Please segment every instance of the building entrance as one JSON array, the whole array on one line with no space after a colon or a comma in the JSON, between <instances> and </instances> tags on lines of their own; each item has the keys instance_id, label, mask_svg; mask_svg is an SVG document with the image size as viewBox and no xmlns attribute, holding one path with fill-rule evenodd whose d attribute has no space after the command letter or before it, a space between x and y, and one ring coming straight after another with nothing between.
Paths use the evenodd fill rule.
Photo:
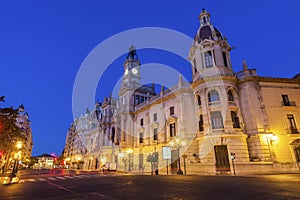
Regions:
<instances>
[{"instance_id":1,"label":"building entrance","mask_svg":"<svg viewBox=\"0 0 300 200\"><path fill-rule=\"evenodd\" d=\"M222 174L227 173L231 171L230 169L230 165L229 161L227 145L217 145L215 146L214 147L215 156L216 164L216 173L218 174Z\"/></svg>"}]
</instances>

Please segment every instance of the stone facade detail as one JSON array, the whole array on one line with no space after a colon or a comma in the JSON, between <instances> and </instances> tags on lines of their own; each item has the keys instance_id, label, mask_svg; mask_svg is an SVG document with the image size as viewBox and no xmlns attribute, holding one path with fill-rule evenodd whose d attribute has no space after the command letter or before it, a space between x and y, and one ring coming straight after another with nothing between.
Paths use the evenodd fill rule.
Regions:
<instances>
[{"instance_id":1,"label":"stone facade detail","mask_svg":"<svg viewBox=\"0 0 300 200\"><path fill-rule=\"evenodd\" d=\"M179 173L182 169L184 173L193 174L205 173L212 174L224 174L275 171L299 170L300 164L300 80L298 75L293 78L282 78L262 77L258 76L255 69L249 69L245 60L243 64L243 70L237 73L233 71L230 56L231 47L226 38L211 22L210 15L205 9L199 15L200 26L197 32L188 56L191 63L192 83L183 81L180 75L177 84L170 88L163 88L156 94L154 85L140 85L140 62L135 48L131 47L124 63L124 74L121 87L117 99L110 96L101 103L97 102L95 108L73 122L68 132L64 154L68 161L70 168L93 170L107 169L138 173ZM167 146L171 157L164 160L163 153Z\"/></svg>"}]
</instances>

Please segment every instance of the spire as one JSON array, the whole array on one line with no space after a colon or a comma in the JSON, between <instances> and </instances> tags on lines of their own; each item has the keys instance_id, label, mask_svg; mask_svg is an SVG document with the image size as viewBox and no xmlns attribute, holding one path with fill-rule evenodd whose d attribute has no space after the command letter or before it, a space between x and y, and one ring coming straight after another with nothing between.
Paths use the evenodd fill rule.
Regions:
<instances>
[{"instance_id":1,"label":"spire","mask_svg":"<svg viewBox=\"0 0 300 200\"><path fill-rule=\"evenodd\" d=\"M248 69L248 64L247 66L246 60L243 60L243 68L244 70Z\"/></svg>"},{"instance_id":2,"label":"spire","mask_svg":"<svg viewBox=\"0 0 300 200\"><path fill-rule=\"evenodd\" d=\"M203 7L202 10L198 18L200 22L201 26L208 25L210 25L210 14L211 13L207 12Z\"/></svg>"},{"instance_id":3,"label":"spire","mask_svg":"<svg viewBox=\"0 0 300 200\"><path fill-rule=\"evenodd\" d=\"M127 55L126 59L129 60L138 60L138 57L136 53L136 48L132 45L129 49L128 55Z\"/></svg>"}]
</instances>

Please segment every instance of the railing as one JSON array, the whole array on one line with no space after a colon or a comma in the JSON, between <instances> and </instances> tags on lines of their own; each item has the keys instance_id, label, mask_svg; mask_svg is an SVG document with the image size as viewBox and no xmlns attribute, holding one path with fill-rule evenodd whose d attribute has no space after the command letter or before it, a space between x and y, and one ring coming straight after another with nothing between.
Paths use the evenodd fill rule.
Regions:
<instances>
[{"instance_id":1,"label":"railing","mask_svg":"<svg viewBox=\"0 0 300 200\"><path fill-rule=\"evenodd\" d=\"M299 134L300 130L296 128L288 128L290 129L286 129L287 134Z\"/></svg>"},{"instance_id":2,"label":"railing","mask_svg":"<svg viewBox=\"0 0 300 200\"><path fill-rule=\"evenodd\" d=\"M216 105L220 105L222 103L219 101L215 101L211 102L208 102L208 105L211 106Z\"/></svg>"},{"instance_id":3,"label":"railing","mask_svg":"<svg viewBox=\"0 0 300 200\"><path fill-rule=\"evenodd\" d=\"M294 101L283 102L282 100L281 105L284 106L296 106L296 102Z\"/></svg>"}]
</instances>

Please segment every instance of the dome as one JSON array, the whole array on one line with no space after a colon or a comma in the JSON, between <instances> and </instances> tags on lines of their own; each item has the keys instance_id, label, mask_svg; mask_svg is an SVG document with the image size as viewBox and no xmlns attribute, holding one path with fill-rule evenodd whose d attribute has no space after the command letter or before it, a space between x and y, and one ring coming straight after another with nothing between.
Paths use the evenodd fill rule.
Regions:
<instances>
[{"instance_id":1,"label":"dome","mask_svg":"<svg viewBox=\"0 0 300 200\"><path fill-rule=\"evenodd\" d=\"M212 39L212 32L210 26L204 26L200 28L199 35L200 41L203 41L205 39Z\"/></svg>"},{"instance_id":2,"label":"dome","mask_svg":"<svg viewBox=\"0 0 300 200\"><path fill-rule=\"evenodd\" d=\"M199 31L196 37L199 43L204 40L207 39L211 40L215 40L216 38L219 39L223 40L223 37L220 31L216 28L210 25L204 25L206 26L202 26ZM213 37L214 36L216 37Z\"/></svg>"}]
</instances>

